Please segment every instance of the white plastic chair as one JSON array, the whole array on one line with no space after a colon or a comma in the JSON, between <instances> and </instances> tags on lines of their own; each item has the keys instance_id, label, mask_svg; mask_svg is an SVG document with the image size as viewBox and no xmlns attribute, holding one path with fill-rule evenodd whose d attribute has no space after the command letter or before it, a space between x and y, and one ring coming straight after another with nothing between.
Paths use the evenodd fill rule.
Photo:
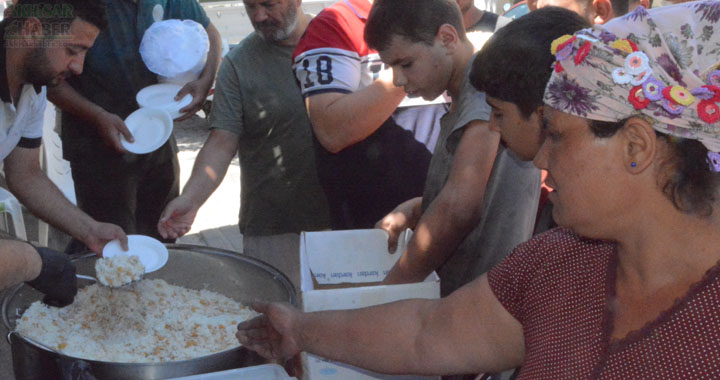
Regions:
<instances>
[{"instance_id":1,"label":"white plastic chair","mask_svg":"<svg viewBox=\"0 0 720 380\"><path fill-rule=\"evenodd\" d=\"M7 214L10 214L15 234L16 237L23 240L27 240L27 235L22 212L22 208L18 200L7 190L3 188L0 188L0 213L5 214L5 225L7 225Z\"/></svg>"},{"instance_id":2,"label":"white plastic chair","mask_svg":"<svg viewBox=\"0 0 720 380\"><path fill-rule=\"evenodd\" d=\"M48 177L60 190L67 199L73 204L77 204L73 181L69 162L63 159L62 150L62 143L58 133L60 122L60 113L52 103L48 103L44 114L43 135L42 139L43 145L41 152L44 171ZM38 227L38 239L41 246L47 246L48 242L48 225L40 219Z\"/></svg>"}]
</instances>

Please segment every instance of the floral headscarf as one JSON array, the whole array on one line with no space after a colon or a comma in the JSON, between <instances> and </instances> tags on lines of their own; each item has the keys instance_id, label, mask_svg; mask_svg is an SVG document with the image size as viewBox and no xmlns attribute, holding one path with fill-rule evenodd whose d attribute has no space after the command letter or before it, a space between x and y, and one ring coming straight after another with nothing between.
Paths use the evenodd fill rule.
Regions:
<instances>
[{"instance_id":1,"label":"floral headscarf","mask_svg":"<svg viewBox=\"0 0 720 380\"><path fill-rule=\"evenodd\" d=\"M606 24L579 31L575 36L564 36L553 42L552 48L557 60L544 96L544 103L564 112L585 118L603 121L619 121L634 115L640 115L653 120L655 130L680 137L700 140L711 152L720 152L720 36L713 30L720 19L720 1L697 1L647 10L641 7L621 18L615 19Z\"/></svg>"}]
</instances>

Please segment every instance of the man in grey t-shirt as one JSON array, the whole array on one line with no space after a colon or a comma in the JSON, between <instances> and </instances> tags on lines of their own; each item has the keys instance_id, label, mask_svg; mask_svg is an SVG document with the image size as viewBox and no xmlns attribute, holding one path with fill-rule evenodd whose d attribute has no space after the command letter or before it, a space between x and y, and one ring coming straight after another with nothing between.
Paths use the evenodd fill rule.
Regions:
<instances>
[{"instance_id":1,"label":"man in grey t-shirt","mask_svg":"<svg viewBox=\"0 0 720 380\"><path fill-rule=\"evenodd\" d=\"M299 273L297 262L299 231L328 229L329 221L326 200L317 180L310 123L291 66L291 55L311 17L303 13L298 1L282 0L273 5L259 0L244 0L245 7L255 30L226 56L219 70L210 121L211 132L195 163L192 174L180 196L168 204L161 217L158 227L160 233L167 238L175 238L188 232L198 210L221 182L234 155L239 152L241 171L241 205L239 227L243 235L243 252L268 262L284 272L297 284Z\"/></svg>"}]
</instances>

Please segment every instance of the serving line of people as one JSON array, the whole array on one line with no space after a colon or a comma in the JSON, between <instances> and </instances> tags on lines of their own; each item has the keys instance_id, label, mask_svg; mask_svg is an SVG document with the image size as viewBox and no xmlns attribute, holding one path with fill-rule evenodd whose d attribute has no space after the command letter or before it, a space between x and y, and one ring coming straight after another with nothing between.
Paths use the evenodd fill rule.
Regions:
<instances>
[{"instance_id":1,"label":"serving line of people","mask_svg":"<svg viewBox=\"0 0 720 380\"><path fill-rule=\"evenodd\" d=\"M499 129L505 144L548 172L555 219L561 225L518 246L510 256L486 274L440 300L408 300L359 310L303 313L285 304L256 304L263 316L238 325L239 342L269 358L282 359L304 351L383 373L450 374L489 372L520 367L518 379L627 379L685 378L712 379L720 378L720 320L717 314L720 304L720 223L717 214L720 131L718 113L720 55L710 47L719 42L713 28L720 2L698 1L649 10L638 8L627 16L565 36L543 34L562 22L552 16L553 8L523 16L494 35L476 60L469 77L473 85L486 92L493 108L490 127ZM531 90L523 82L549 70L546 64L551 50L556 60L542 98L545 106L533 105ZM368 21L391 10L398 1L376 0ZM547 51L536 55L532 49L512 44L516 32ZM433 45L417 47L431 50L443 45L440 32ZM507 59L505 66L487 66ZM510 83L499 82L497 77L510 79Z\"/></svg>"},{"instance_id":2,"label":"serving line of people","mask_svg":"<svg viewBox=\"0 0 720 380\"><path fill-rule=\"evenodd\" d=\"M138 57L137 34L146 28L159 5L164 18L193 18L205 26L211 39L209 58L201 77L181 90L195 94L191 113L212 84L219 57L219 37L195 0L114 2L108 12L122 22L99 33L105 21L84 34L71 26L72 41L84 41L78 53L65 43L64 50L5 49L9 95L19 79L29 90L6 102L5 113L33 94L44 109L45 95L31 85L49 85L52 99L64 110L63 129L80 194L79 204L92 218L67 202L40 171L34 144L21 138L4 163L10 188L28 207L98 253L109 239L127 240L123 230L174 240L188 231L199 208L220 183L235 152L239 153L244 176L239 227L247 237L246 252L282 269L298 284L297 250L271 253L272 240L284 235L296 245L300 230L371 227L376 221L393 236L406 227L415 227L414 237L385 282L413 282L439 269L443 299L430 301L412 300L355 311L304 314L283 304L257 304L265 316L239 325L238 340L266 356L282 360L303 350L384 373L463 374L500 371L520 366L519 378L653 378L698 373L697 378L717 378L717 308L718 271L716 189L720 142L717 121L720 77L713 31L718 2L706 1L648 11L641 7L619 19L570 35L594 22L603 22L630 9L623 1L597 0L574 12L547 6L496 31L496 18L450 0L346 0L314 17L302 13L301 0L244 0L255 32L230 53L221 65L210 123L212 131L179 198L173 138L155 155L135 156L118 149L121 134L130 139L122 119L138 89L155 81ZM63 254L21 242L2 241L3 287L24 280L47 294L50 305L71 303L75 291L74 268ZM535 166L548 171L554 219L562 226L519 244L531 237L540 186L539 171L528 163L534 159ZM495 34L477 56L463 29L469 25ZM447 91L453 103L398 108L407 93L430 100ZM74 57L74 69L59 70L44 81L38 70L56 66L41 59L60 64L63 52ZM127 212L110 215L95 211L113 193ZM29 68L11 77L10 56L19 54ZM108 69L128 65L108 86L97 81ZM113 175L114 170L125 174L103 190L94 175ZM43 112L32 111L20 126L36 125ZM65 82L66 71L79 75L88 48L88 71ZM28 17L20 24L30 32L38 18ZM104 8L76 0L77 10ZM21 135L38 143L41 131ZM60 210L77 218L53 219ZM346 346L347 336L357 337L359 345ZM67 252L83 249L75 242Z\"/></svg>"},{"instance_id":3,"label":"serving line of people","mask_svg":"<svg viewBox=\"0 0 720 380\"><path fill-rule=\"evenodd\" d=\"M36 25L67 22L67 18L46 19L44 14L34 14L26 10L39 6L71 6L78 14L69 31L76 41L71 48L23 49L6 44L9 89L15 98L3 97L7 106L15 105L18 116L7 128L5 169L10 189L33 212L74 237L66 253L80 252L88 248L98 254L108 240L119 239L126 245L125 231L172 239L184 233L170 233L162 227L170 217L158 214L177 193L177 164L173 138L156 152L145 156L127 154L120 144L120 136L133 140L121 119L135 108L133 96L138 89L156 80L137 55L139 36L150 24L159 5L163 18L194 18L205 26L211 41L208 60L200 78L184 87L178 96L191 92L195 100L183 110L189 115L198 108L214 77L219 49L219 37L202 10L194 0L158 2L113 2L107 7L80 1L39 2L29 0L16 3L20 12L9 17L3 25L23 23L22 28L35 28L34 33L47 33ZM241 230L246 236L247 253L253 252L284 269L285 254L273 260L263 243L277 235L290 233L290 240L297 246L297 232L304 231L328 228L326 200L317 183L312 143L304 108L299 103L292 106L296 87L292 76L263 73L254 76L266 86L252 85L246 109L237 109L239 103L228 100L223 112L223 97L235 100L247 89L221 76L213 135L221 133L223 124L236 131L240 125L251 137L210 139L204 152L219 152L213 141L242 144L244 182ZM23 93L31 102L19 102L18 83L34 84L36 90L47 84L51 99L63 110L62 137L66 148L64 154L71 162L79 205L89 216L65 200L39 169L38 152L46 90ZM271 54L268 66L259 67L256 62L248 63L248 68L276 67L283 72L282 55L274 55L274 46L287 46L285 50L292 51L305 29L311 16L302 14L299 1L287 1L268 12L269 4L248 2L251 20L258 31L254 38L265 42L258 48ZM13 274L25 273L29 265L32 270L18 278L27 279L39 272L35 256L23 261L28 254L19 252L2 257L15 266L3 265ZM269 87L274 89L287 87L288 102L253 102ZM474 29L482 27L492 15L462 4ZM257 115L268 106L276 113L291 111L278 121L261 120ZM409 159L407 166L418 172L425 172L423 165ZM58 52L72 55L65 67L55 66L66 61L59 59ZM3 287L18 281L14 276L3 276ZM282 149L279 157L270 155L276 144ZM208 169L203 160L198 160L197 168ZM232 146L227 151L230 158L237 148ZM265 199L270 191L278 195L272 199ZM17 150L12 140L21 136ZM47 34L39 41L47 41L54 36ZM42 72L51 68L61 74ZM374 220L377 216L352 218ZM437 112L431 110L432 119L437 120ZM176 214L173 207L168 207L169 215ZM305 119L305 128L295 122ZM27 64L18 60L19 55L27 59ZM296 264L286 271L294 274ZM159 233L154 227L160 218ZM252 183L260 184L254 192ZM261 131L274 131L269 136ZM192 184L186 193L192 194Z\"/></svg>"},{"instance_id":4,"label":"serving line of people","mask_svg":"<svg viewBox=\"0 0 720 380\"><path fill-rule=\"evenodd\" d=\"M407 109L381 123L372 125L351 115L366 111L367 104L353 99L370 99L380 111L390 103L377 97L379 87L402 96L402 83L388 84L389 65L374 67L380 58L361 39L370 2L359 1L336 5L315 22L311 33L305 33L311 17L302 13L300 0L272 4L245 2L256 32L229 57L218 81L218 97L211 121L213 129L182 197L169 204L161 217L158 213L177 191L177 168L172 139L161 149L145 157L125 153L120 144L120 135L133 140L120 117L133 109L132 93L155 79L138 58L137 34L150 24L158 5L164 18L191 17L203 23L211 39L209 58L200 78L184 87L178 96L192 91L195 101L182 111L197 109L214 76L219 48L217 33L194 0L162 2L114 3L106 10L113 20L89 54L85 73L67 81L59 81L50 87L51 99L63 109L63 138L67 147L65 155L72 163L79 205L100 220L116 222L129 232L156 235L154 222L159 218L158 235L170 241L188 231L197 209L218 185L235 151L239 151L245 175L240 227L246 238L246 251L279 267L296 280L297 263L266 248L281 233L297 246L297 232L327 228L325 200L317 186L312 155L312 138L320 161L327 160L323 188L330 199L333 227L365 227L394 204L393 197L369 196L374 208L348 194L378 188L372 181L360 181L358 189L349 192L351 177L338 182L339 172L354 176L368 167L375 167L365 173L376 180L410 175L426 187L424 197L410 200L419 221L402 226L415 226L419 233L387 282L406 282L441 265L454 250L453 260L442 268L445 295L471 280L507 254L512 246L530 237L537 189L537 171L513 158L498 143L498 134L487 130L488 110L480 94L470 88L467 78L472 47L464 36L463 24L470 30L492 32L499 26L498 17L459 0L463 18L447 30L456 47L445 83L439 80L429 94L413 93L431 99L445 90L459 98L449 113L439 122L445 106L426 106ZM292 106L297 88L282 61L295 48L295 71L308 100L309 121L299 103ZM434 157L429 180L424 181L424 157L437 136L436 123L440 122L442 152ZM278 73L261 72L256 76L239 75L259 67L257 62L240 61L255 52L269 54L267 67L278 68ZM257 102L267 88L286 88L287 102ZM402 199L420 188L402 181L410 194L392 185L381 192ZM330 54L335 71L312 71L305 68ZM367 135L375 136L363 145L352 139L336 147L330 138ZM418 264L418 250L432 259L410 275L402 266L408 263ZM334 50L342 48L367 60L359 66ZM396 159L380 159L383 154L397 155L397 137L409 145ZM324 119L334 117L344 129L356 132L338 133ZM84 250L82 239L75 239L67 249L68 254ZM342 15L355 26L343 30L332 15ZM384 169L371 162L396 162L401 155L400 164ZM398 42L383 39L383 31L377 30L377 43ZM263 119L268 109L282 118ZM507 223L487 223L502 216ZM122 73L108 76L107 70L119 69ZM431 211L419 218L420 206ZM381 80L366 83L368 74ZM471 149L476 143L487 145L484 149ZM110 176L116 180L98 180L99 175ZM242 77L254 79L246 84L237 81ZM304 129L296 124L303 118L307 123ZM401 120L410 121L410 127L401 127ZM98 253L102 245L95 244L90 248ZM308 39L297 49L302 34ZM387 228L393 236L398 227ZM425 138L425 147L415 140ZM268 200L268 192L278 196ZM458 250L440 249L459 246Z\"/></svg>"},{"instance_id":5,"label":"serving line of people","mask_svg":"<svg viewBox=\"0 0 720 380\"><path fill-rule=\"evenodd\" d=\"M325 229L370 228L402 201L422 194L433 148L441 129L441 117L448 108L447 103L397 107L407 94L402 87L393 85L390 65L383 65L376 51L368 47L363 38L364 27L371 1L357 0L336 3L315 17L303 13L300 0L263 1L247 0L244 4L255 31L226 56L219 70L210 122L211 134L201 151L183 193L165 208L158 227L164 238L176 238L188 232L199 209L221 182L235 153L239 153L242 176L241 206L239 225L243 238L243 253L259 258L279 268L299 286L299 232ZM466 22L471 29L491 32L499 25L497 16L477 9L469 1L459 1L465 15L458 29ZM507 249L526 239L528 235L512 243ZM288 53L294 65L287 65Z\"/></svg>"},{"instance_id":6,"label":"serving line of people","mask_svg":"<svg viewBox=\"0 0 720 380\"><path fill-rule=\"evenodd\" d=\"M248 0L244 3L256 31L230 53L220 69L214 107L210 119L211 134L199 156L184 192L166 207L157 226L163 237L171 239L184 235L190 228L198 210L221 182L233 155L238 151L243 175L239 226L244 238L244 253L263 259L285 271L298 284L299 266L297 255L287 255L299 249L299 232L323 229L367 228L386 215L376 226L388 230L391 246L400 232L409 226L417 231L409 248L385 282L389 283L418 281L437 268L441 273L444 295L481 275L532 234L539 189L539 171L505 151L499 143L499 134L486 129L490 108L466 80L473 49L462 30L492 32L505 21L490 13L480 11L467 1L457 1L463 18L451 28L457 36L452 65L439 65L443 76L426 95L397 76L393 85L389 62L385 64L363 37L371 0L340 1L313 18L302 13L300 1L265 2ZM412 95L432 99L444 91L462 98L440 119L438 106L409 107L393 111L407 91ZM287 71L285 52L293 50L294 79ZM427 151L439 134L440 142L431 162L426 163ZM429 66L424 73L411 76L434 79ZM304 107L297 101L297 90L306 98ZM603 10L611 6L609 0L599 0ZM381 41L386 32L382 29L375 31ZM250 61L249 54L264 58ZM415 141L426 141L427 148ZM401 185L389 183L400 179ZM472 149L482 143L483 149Z\"/></svg>"}]
</instances>

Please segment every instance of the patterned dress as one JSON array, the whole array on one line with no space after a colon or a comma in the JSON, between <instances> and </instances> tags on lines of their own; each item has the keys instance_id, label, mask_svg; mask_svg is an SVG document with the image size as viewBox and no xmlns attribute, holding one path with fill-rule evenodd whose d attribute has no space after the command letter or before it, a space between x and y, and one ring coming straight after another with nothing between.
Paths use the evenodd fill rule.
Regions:
<instances>
[{"instance_id":1,"label":"patterned dress","mask_svg":"<svg viewBox=\"0 0 720 380\"><path fill-rule=\"evenodd\" d=\"M654 320L620 340L611 340L613 313L610 306L615 294L617 256L616 245L609 242L585 239L566 229L556 228L536 237L518 247L508 258L489 273L490 286L501 303L523 326L526 355L517 380L552 379L578 380L583 379L622 380L632 379L715 380L720 379L720 264L714 266L678 300Z\"/></svg>"}]
</instances>

